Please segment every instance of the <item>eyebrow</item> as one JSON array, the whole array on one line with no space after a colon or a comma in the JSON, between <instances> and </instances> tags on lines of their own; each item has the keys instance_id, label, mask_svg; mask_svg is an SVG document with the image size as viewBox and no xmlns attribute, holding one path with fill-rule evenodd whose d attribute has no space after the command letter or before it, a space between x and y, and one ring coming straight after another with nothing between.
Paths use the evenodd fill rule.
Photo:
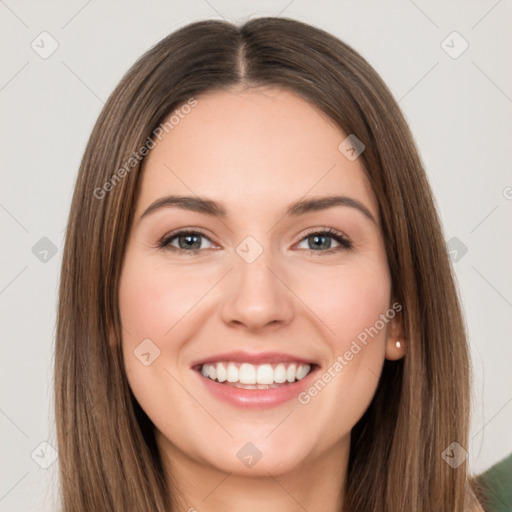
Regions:
<instances>
[{"instance_id":1,"label":"eyebrow","mask_svg":"<svg viewBox=\"0 0 512 512\"><path fill-rule=\"evenodd\" d=\"M227 218L227 210L221 203L205 198L189 196L170 195L158 199L149 206L140 217L139 221L156 211L161 209L173 207L196 212L216 217ZM285 215L297 216L316 211L320 211L339 206L344 206L353 208L359 211L376 225L376 220L368 208L358 201L352 198L344 196L326 196L324 197L315 197L298 201L289 205L286 210Z\"/></svg>"}]
</instances>

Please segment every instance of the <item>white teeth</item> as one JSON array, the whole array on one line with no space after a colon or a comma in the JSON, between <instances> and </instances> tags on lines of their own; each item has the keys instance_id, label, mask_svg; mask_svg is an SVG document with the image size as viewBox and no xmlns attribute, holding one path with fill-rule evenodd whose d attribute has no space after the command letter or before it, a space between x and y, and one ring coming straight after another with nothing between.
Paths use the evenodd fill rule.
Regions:
<instances>
[{"instance_id":1,"label":"white teeth","mask_svg":"<svg viewBox=\"0 0 512 512\"><path fill-rule=\"evenodd\" d=\"M231 383L238 382L239 375L238 370L238 369L234 363L229 363L227 371L227 381ZM207 366L209 365L205 365L203 366Z\"/></svg>"},{"instance_id":2,"label":"white teeth","mask_svg":"<svg viewBox=\"0 0 512 512\"><path fill-rule=\"evenodd\" d=\"M274 383L274 372L270 364L264 364L257 367L257 371L256 380L258 384L270 384Z\"/></svg>"},{"instance_id":3,"label":"white teeth","mask_svg":"<svg viewBox=\"0 0 512 512\"><path fill-rule=\"evenodd\" d=\"M222 363L218 363L217 366L216 371L217 369L217 379L219 382L223 382L227 380L227 371L225 367Z\"/></svg>"},{"instance_id":4,"label":"white teeth","mask_svg":"<svg viewBox=\"0 0 512 512\"><path fill-rule=\"evenodd\" d=\"M238 383L242 385L253 386L259 389L266 389L268 385L290 383L301 380L307 376L311 370L311 366L308 364L287 363L254 365L249 363L220 362L216 363L202 365L201 372L204 377L223 383Z\"/></svg>"},{"instance_id":5,"label":"white teeth","mask_svg":"<svg viewBox=\"0 0 512 512\"><path fill-rule=\"evenodd\" d=\"M287 372L287 381L289 382L293 382L295 381L296 373L296 365L294 364L292 364L288 367Z\"/></svg>"},{"instance_id":6,"label":"white teeth","mask_svg":"<svg viewBox=\"0 0 512 512\"><path fill-rule=\"evenodd\" d=\"M284 383L286 380L286 374L287 376L285 365L283 364L278 364L275 369L274 372L274 379L275 383Z\"/></svg>"},{"instance_id":7,"label":"white teeth","mask_svg":"<svg viewBox=\"0 0 512 512\"><path fill-rule=\"evenodd\" d=\"M299 366L296 371L296 376L297 380L301 380L302 379L306 376L308 372L305 368L304 365L299 365Z\"/></svg>"},{"instance_id":8,"label":"white teeth","mask_svg":"<svg viewBox=\"0 0 512 512\"><path fill-rule=\"evenodd\" d=\"M239 377L238 381L242 384L256 384L256 368L252 364L244 363L240 366L239 373Z\"/></svg>"}]
</instances>

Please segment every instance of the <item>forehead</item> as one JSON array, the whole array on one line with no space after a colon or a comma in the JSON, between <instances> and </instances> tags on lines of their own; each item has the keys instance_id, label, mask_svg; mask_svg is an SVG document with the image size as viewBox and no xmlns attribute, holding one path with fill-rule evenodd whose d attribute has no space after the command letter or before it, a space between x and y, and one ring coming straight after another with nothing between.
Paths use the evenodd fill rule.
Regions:
<instances>
[{"instance_id":1,"label":"forehead","mask_svg":"<svg viewBox=\"0 0 512 512\"><path fill-rule=\"evenodd\" d=\"M140 207L167 193L205 196L219 201L238 211L250 209L255 214L264 206L279 208L305 196L332 195L337 192L364 201L374 216L378 217L378 204L365 175L361 159L351 161L337 148L347 136L327 115L292 91L274 87L257 88L208 91L196 97L197 105L174 114L172 125L156 144L146 159L143 172Z\"/></svg>"}]
</instances>

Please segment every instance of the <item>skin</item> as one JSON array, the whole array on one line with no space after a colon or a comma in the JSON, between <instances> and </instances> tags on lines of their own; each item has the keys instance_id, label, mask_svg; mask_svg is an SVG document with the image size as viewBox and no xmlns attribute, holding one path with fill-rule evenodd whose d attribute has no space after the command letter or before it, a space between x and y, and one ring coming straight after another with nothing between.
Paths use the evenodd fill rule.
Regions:
<instances>
[{"instance_id":1,"label":"skin","mask_svg":"<svg viewBox=\"0 0 512 512\"><path fill-rule=\"evenodd\" d=\"M400 316L394 316L307 406L293 399L279 406L258 410L243 410L215 399L203 386L190 363L217 353L243 349L252 352L279 351L317 362L324 371L349 349L353 340L392 306L391 283L378 213L378 203L366 179L360 158L350 162L337 148L347 135L319 110L294 93L280 88L260 88L210 91L197 97L198 105L161 139L146 158L135 216L123 264L120 287L120 311L124 332L122 346L128 379L134 395L156 427L157 440L169 482L171 473L184 510L213 511L340 511L349 452L350 432L373 398L385 358L397 359L405 355ZM148 206L156 200L170 194L201 196L223 203L228 213L225 219L169 206L139 219ZM354 207L338 206L297 216L283 216L287 205L300 199L342 194L361 202L374 217L374 223ZM174 230L199 228L211 239L199 238L200 252L192 255L183 240L175 237L171 243L177 251L157 247L159 241ZM262 247L263 253L250 265L236 253L237 246L249 235ZM346 249L328 235L319 250L309 236L329 227L349 237L354 247ZM147 367L133 354L142 340L150 338L161 354ZM236 452L251 441L263 456L252 468L241 463Z\"/></svg>"}]
</instances>

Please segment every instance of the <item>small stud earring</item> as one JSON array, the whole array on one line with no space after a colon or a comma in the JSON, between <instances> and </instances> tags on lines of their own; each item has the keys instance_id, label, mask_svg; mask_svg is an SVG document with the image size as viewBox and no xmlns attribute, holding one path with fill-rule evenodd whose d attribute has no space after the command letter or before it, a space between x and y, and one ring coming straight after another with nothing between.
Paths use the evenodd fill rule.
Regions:
<instances>
[{"instance_id":1,"label":"small stud earring","mask_svg":"<svg viewBox=\"0 0 512 512\"><path fill-rule=\"evenodd\" d=\"M397 340L396 343L396 348L401 348L401 344L399 340Z\"/></svg>"}]
</instances>

